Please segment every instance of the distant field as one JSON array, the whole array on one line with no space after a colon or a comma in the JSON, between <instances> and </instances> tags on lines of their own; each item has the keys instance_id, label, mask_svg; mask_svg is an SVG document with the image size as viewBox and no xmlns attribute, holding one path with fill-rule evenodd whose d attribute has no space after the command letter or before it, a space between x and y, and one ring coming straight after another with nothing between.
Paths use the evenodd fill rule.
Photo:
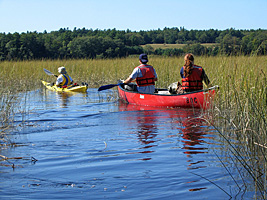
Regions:
<instances>
[{"instance_id":1,"label":"distant field","mask_svg":"<svg viewBox=\"0 0 267 200\"><path fill-rule=\"evenodd\" d=\"M155 50L156 49L162 48L160 49L174 48L178 48L176 49L182 48L187 44L146 44L149 45ZM202 43L204 44L200 44L207 47L219 45L216 43ZM146 45L142 45L142 47L146 46Z\"/></svg>"}]
</instances>

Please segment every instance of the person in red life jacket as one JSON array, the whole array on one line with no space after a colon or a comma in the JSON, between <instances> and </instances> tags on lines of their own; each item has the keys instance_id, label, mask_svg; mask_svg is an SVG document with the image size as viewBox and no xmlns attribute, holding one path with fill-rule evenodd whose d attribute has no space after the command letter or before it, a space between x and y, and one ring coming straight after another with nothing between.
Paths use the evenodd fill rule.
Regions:
<instances>
[{"instance_id":1,"label":"person in red life jacket","mask_svg":"<svg viewBox=\"0 0 267 200\"><path fill-rule=\"evenodd\" d=\"M147 64L148 60L148 58L146 54L141 54L139 57L139 61L140 65L136 67L135 68L132 73L132 74L122 83L127 84L131 82L135 79L137 84L137 91L141 93L145 93L152 94L155 92L155 81L157 81L157 77L156 70L151 66Z\"/></svg>"},{"instance_id":2,"label":"person in red life jacket","mask_svg":"<svg viewBox=\"0 0 267 200\"><path fill-rule=\"evenodd\" d=\"M209 79L204 70L201 66L198 66L194 64L194 58L193 54L189 53L185 55L184 59L185 63L183 67L182 67L180 71L180 75L182 79L182 83L181 85L178 81L177 92L177 93L190 92L191 92L204 89L203 88L203 81L208 86L210 86L210 82Z\"/></svg>"},{"instance_id":3,"label":"person in red life jacket","mask_svg":"<svg viewBox=\"0 0 267 200\"><path fill-rule=\"evenodd\" d=\"M67 86L72 84L73 82L72 78L67 74L65 67L61 66L63 67L59 67L58 70L58 71L60 74L57 79L56 84L57 87L67 87Z\"/></svg>"}]
</instances>

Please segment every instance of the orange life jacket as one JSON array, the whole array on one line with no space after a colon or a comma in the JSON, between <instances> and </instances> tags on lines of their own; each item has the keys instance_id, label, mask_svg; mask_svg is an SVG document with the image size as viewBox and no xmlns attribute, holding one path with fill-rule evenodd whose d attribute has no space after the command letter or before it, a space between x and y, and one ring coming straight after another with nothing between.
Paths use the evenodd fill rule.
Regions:
<instances>
[{"instance_id":1,"label":"orange life jacket","mask_svg":"<svg viewBox=\"0 0 267 200\"><path fill-rule=\"evenodd\" d=\"M140 69L142 73L142 77L138 77L136 78L136 82L138 86L142 86L155 85L155 83L154 78L155 80L154 68L152 66L144 64L141 65L136 67Z\"/></svg>"},{"instance_id":2,"label":"orange life jacket","mask_svg":"<svg viewBox=\"0 0 267 200\"><path fill-rule=\"evenodd\" d=\"M200 66L194 65L193 68L192 72L188 77L184 78L182 78L182 89L186 91L192 91L201 90L203 89L203 85L202 80L203 82L202 73L202 67Z\"/></svg>"}]
</instances>

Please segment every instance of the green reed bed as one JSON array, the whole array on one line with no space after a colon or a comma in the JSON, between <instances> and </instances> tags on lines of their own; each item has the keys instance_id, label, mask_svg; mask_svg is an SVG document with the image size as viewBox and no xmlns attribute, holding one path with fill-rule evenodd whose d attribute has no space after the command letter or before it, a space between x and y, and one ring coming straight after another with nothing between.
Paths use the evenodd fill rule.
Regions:
<instances>
[{"instance_id":1,"label":"green reed bed","mask_svg":"<svg viewBox=\"0 0 267 200\"><path fill-rule=\"evenodd\" d=\"M266 181L267 159L266 155L267 151L267 95L267 84L266 80L267 68L267 61L265 57L216 57L211 61L213 67L209 70L213 74L212 78L214 83L220 85L220 90L214 110L213 109L216 119L214 125L223 136L227 144L228 150L234 154L233 161L242 166L240 170L240 176L242 179L248 176L250 176L254 182L254 184L243 182L245 190L253 190L258 192L255 198L265 199L267 186ZM233 144L232 140L236 141Z\"/></svg>"},{"instance_id":2,"label":"green reed bed","mask_svg":"<svg viewBox=\"0 0 267 200\"><path fill-rule=\"evenodd\" d=\"M53 82L57 79L53 76L49 76L44 72L44 68L58 75L57 68L61 66L65 66L67 70L68 74L70 74L74 81L78 83L83 82L88 82L89 87L96 88L104 84L114 84L120 79L126 79L135 67L139 65L138 56L137 57L102 60L46 60L36 61L0 62L0 68L2 71L0 78L6 85L13 90L32 90L40 87L40 79ZM159 79L156 86L163 87L167 87L172 81L176 81L179 72L179 68L182 64L184 58L173 58L151 57L149 64L153 65L156 68Z\"/></svg>"},{"instance_id":3,"label":"green reed bed","mask_svg":"<svg viewBox=\"0 0 267 200\"><path fill-rule=\"evenodd\" d=\"M242 180L248 175L254 180L254 184L243 182L244 190L253 190L258 192L256 198L266 198L266 181L267 161L266 157L267 143L267 116L266 112L267 108L267 90L266 85L267 65L267 61L266 57L250 57L240 56L238 57L195 57L195 64L203 66L213 85L219 85L220 89L214 107L209 112L213 119L212 124L224 138L225 142L225 152L230 151L234 156L229 163L235 162ZM56 77L46 75L43 70L45 68L57 75L57 68L61 66L65 66L68 72L76 83L87 82L91 88L97 88L102 85L111 84L115 84L120 79L126 79L135 67L139 64L137 55L133 57L103 60L51 60L8 62L0 62L0 81L3 93L1 104L1 115L2 119L12 119L13 103L19 99L14 100L16 93L43 88L40 79L55 83ZM181 66L184 64L183 57L165 57L149 56L149 63L155 67L158 75L157 87L165 88L170 84L177 81L181 81L179 73ZM9 114L3 115L6 110Z\"/></svg>"},{"instance_id":4,"label":"green reed bed","mask_svg":"<svg viewBox=\"0 0 267 200\"><path fill-rule=\"evenodd\" d=\"M14 102L15 96L7 91L5 91L1 90L0 93L1 98L0 99L0 118L1 122L0 127L0 146L5 145L6 141L6 136L5 134L7 129L11 126L13 113L13 108L15 104Z\"/></svg>"}]
</instances>

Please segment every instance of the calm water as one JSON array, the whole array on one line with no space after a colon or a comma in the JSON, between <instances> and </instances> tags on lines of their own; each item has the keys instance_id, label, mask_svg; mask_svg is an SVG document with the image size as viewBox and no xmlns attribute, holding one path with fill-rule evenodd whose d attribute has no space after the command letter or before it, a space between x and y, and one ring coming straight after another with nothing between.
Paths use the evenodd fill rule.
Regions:
<instances>
[{"instance_id":1,"label":"calm water","mask_svg":"<svg viewBox=\"0 0 267 200\"><path fill-rule=\"evenodd\" d=\"M96 89L89 89L87 94L81 94L67 95L41 89L27 94L26 99L20 108L28 114L19 113L16 118L18 127L12 134L10 140L18 146L2 150L0 154L14 159L1 162L0 171L0 199L139 199L230 199L230 195L235 199L251 199L253 194L240 192L236 184L220 161L221 159L236 179L238 185L242 183L234 166L228 156L219 134L202 119L204 115L200 110L184 109L164 109L132 106L124 104L118 101L112 90L104 91L99 94ZM11 169L13 163L15 168Z\"/></svg>"}]
</instances>

